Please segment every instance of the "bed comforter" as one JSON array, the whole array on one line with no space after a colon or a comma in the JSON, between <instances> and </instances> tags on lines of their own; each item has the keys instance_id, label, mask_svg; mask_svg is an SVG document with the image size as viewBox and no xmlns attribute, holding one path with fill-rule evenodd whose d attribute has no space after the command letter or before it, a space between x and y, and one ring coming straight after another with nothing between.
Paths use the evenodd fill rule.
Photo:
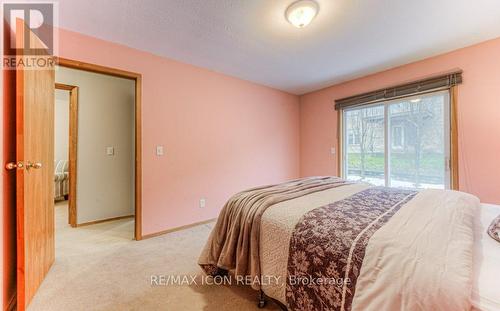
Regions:
<instances>
[{"instance_id":1,"label":"bed comforter","mask_svg":"<svg viewBox=\"0 0 500 311\"><path fill-rule=\"evenodd\" d=\"M288 310L470 310L474 216L480 201L473 196L455 191L429 190L418 191L387 188L344 182L336 178L315 177L278 185L256 188L233 197L226 205L199 260L200 265L209 273L214 274L229 270L238 275L272 276L279 282L260 283L253 286L287 306ZM318 191L302 192L295 190L305 185L313 186ZM257 204L252 199L258 192L261 201L272 202L269 204ZM244 269L236 269L242 257ZM322 182L329 185L318 188ZM281 197L276 199L276 189Z\"/></svg>"}]
</instances>

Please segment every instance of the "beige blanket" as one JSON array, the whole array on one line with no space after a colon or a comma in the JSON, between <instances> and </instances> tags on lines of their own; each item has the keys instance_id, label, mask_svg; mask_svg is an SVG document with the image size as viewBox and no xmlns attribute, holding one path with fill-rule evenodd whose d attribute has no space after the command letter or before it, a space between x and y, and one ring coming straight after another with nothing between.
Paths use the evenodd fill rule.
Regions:
<instances>
[{"instance_id":1,"label":"beige blanket","mask_svg":"<svg viewBox=\"0 0 500 311\"><path fill-rule=\"evenodd\" d=\"M478 197L454 191L424 190L403 208L383 227L372 237L368 246L358 282L352 310L366 311L375 310L443 310L471 310L473 248L474 234L474 219L480 204Z\"/></svg>"},{"instance_id":2,"label":"beige blanket","mask_svg":"<svg viewBox=\"0 0 500 311\"><path fill-rule=\"evenodd\" d=\"M472 279L472 269L473 220L475 212L479 205L479 200L473 196L455 191L423 190L404 206L380 229L373 235L368 244L358 280L351 310L470 310L470 298ZM262 217L261 232L261 250L262 274L274 276L279 279L286 280L290 240L297 224L304 214L319 207L344 199L369 187L363 184L356 184L327 190L277 204L268 209ZM286 282L266 284L263 289L266 294L286 304Z\"/></svg>"},{"instance_id":3,"label":"beige blanket","mask_svg":"<svg viewBox=\"0 0 500 311\"><path fill-rule=\"evenodd\" d=\"M233 271L236 276L249 276L253 278L261 276L260 257L260 228L262 215L270 206L314 193L350 184L336 177L310 177L280 184L254 188L237 194L228 201L222 210L215 226L199 259L199 264L207 274L214 275L221 274L228 271ZM260 284L254 282L251 286L255 289L260 289Z\"/></svg>"}]
</instances>

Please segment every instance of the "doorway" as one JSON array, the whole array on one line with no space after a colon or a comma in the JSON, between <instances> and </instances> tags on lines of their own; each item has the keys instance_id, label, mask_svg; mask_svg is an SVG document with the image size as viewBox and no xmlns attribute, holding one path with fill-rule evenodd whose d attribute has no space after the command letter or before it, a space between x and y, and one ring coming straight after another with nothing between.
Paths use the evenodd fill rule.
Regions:
<instances>
[{"instance_id":1,"label":"doorway","mask_svg":"<svg viewBox=\"0 0 500 311\"><path fill-rule=\"evenodd\" d=\"M56 73L56 90L66 92L69 96L69 147L68 172L69 178L67 182L69 190L67 194L68 201L67 208L68 222L71 227L77 227L126 218L134 218L134 238L139 241L142 237L141 230L141 168L140 164L141 152L140 130L141 92L141 78L139 74L62 58L57 58L59 69ZM125 108L115 108L113 113L120 112L114 119L111 115L107 121L103 119L106 113L110 114L110 107L105 108L114 89L113 83L130 85L134 92L127 95L132 98L133 106ZM128 132L133 140L122 142L128 135L121 133L121 143L114 142L115 137L109 138L109 127L108 123L94 130L95 140L89 143L89 128L92 122L103 123L130 118L131 124L130 131L118 124L115 132ZM69 71L81 76L85 89L79 85L78 80L67 79ZM100 100L104 106L98 108L86 106L78 97L82 97L91 105ZM91 94L107 93L108 99L88 99ZM106 181L106 170L108 175L115 174L121 177ZM129 188L123 187L124 180L134 181ZM92 180L88 173L95 170L95 179ZM114 81L108 89L102 86L110 81ZM89 120L89 109L94 109L94 115ZM63 72L62 78L57 80L58 72ZM87 82L92 79L98 80L92 85ZM113 205L122 209L113 211ZM130 108L131 114L122 113ZM90 92L91 87L100 88ZM83 146L78 146L80 138ZM129 161L131 170L126 166ZM132 196L124 201L128 194ZM126 96L118 93L113 94L120 96ZM104 146L103 139L108 139ZM121 167L116 165L121 160ZM108 212L103 211L105 205ZM97 109L103 109L102 114ZM116 189L121 189L118 195ZM104 176L98 176L102 172ZM128 88L126 92L130 93ZM93 148L98 150L89 150Z\"/></svg>"},{"instance_id":2,"label":"doorway","mask_svg":"<svg viewBox=\"0 0 500 311\"><path fill-rule=\"evenodd\" d=\"M54 219L54 111L54 91L55 83L52 56L41 53L37 57L44 59L49 66L39 71L24 65L17 66L14 74L5 76L8 96L3 100L12 104L14 109L12 123L8 124L12 132L11 146L15 152L6 161L5 168L11 172L15 198L16 236L16 302L18 310L23 310L27 307L52 266L55 254ZM133 146L135 153L133 163L135 180L131 191L134 195L135 224L134 233L136 241L142 239L141 226L141 75L134 73L56 57L54 62L64 67L77 69L83 71L100 73L132 80L135 90L133 109L135 113L133 122L135 126L134 132L129 135L135 139ZM15 44L24 42L26 33L36 44L38 38L25 25L23 20L16 19ZM24 49L19 49L19 55L28 55Z\"/></svg>"},{"instance_id":3,"label":"doorway","mask_svg":"<svg viewBox=\"0 0 500 311\"><path fill-rule=\"evenodd\" d=\"M72 228L77 226L76 196L77 164L78 118L78 87L74 85L63 84L55 82L55 88L56 92L55 99L55 132L55 157L54 166L55 170L54 183L54 200L62 199L63 201L67 201L68 217L68 223Z\"/></svg>"}]
</instances>

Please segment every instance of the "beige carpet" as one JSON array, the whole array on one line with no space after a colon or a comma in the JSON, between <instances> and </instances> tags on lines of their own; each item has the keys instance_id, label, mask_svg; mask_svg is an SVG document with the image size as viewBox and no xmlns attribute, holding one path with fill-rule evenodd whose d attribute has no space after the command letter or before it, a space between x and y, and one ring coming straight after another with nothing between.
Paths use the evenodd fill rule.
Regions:
<instances>
[{"instance_id":1,"label":"beige carpet","mask_svg":"<svg viewBox=\"0 0 500 311\"><path fill-rule=\"evenodd\" d=\"M213 224L203 225L138 242L133 240L133 220L128 219L109 222L78 228L71 228L67 223L67 207L66 202L56 204L56 261L29 307L29 311L42 310L237 310L256 310L257 293L246 286L183 285L151 286L151 275L203 275L196 263L199 253L205 242ZM280 310L276 305L269 303L265 310Z\"/></svg>"}]
</instances>

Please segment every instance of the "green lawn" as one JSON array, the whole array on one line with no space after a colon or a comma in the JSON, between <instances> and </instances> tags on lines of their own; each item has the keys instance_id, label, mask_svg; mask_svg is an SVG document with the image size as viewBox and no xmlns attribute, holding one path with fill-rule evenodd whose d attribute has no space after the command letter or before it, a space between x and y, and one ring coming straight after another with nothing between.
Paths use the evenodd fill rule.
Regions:
<instances>
[{"instance_id":1,"label":"green lawn","mask_svg":"<svg viewBox=\"0 0 500 311\"><path fill-rule=\"evenodd\" d=\"M420 174L435 177L440 177L444 175L444 163L442 154L423 154L420 166ZM415 174L416 169L415 167L414 154L393 153L391 157L391 174ZM374 171L383 173L384 169L384 154L376 153L366 155L365 160L365 170L370 171ZM350 169L361 169L361 158L359 153L348 153L348 164Z\"/></svg>"}]
</instances>

